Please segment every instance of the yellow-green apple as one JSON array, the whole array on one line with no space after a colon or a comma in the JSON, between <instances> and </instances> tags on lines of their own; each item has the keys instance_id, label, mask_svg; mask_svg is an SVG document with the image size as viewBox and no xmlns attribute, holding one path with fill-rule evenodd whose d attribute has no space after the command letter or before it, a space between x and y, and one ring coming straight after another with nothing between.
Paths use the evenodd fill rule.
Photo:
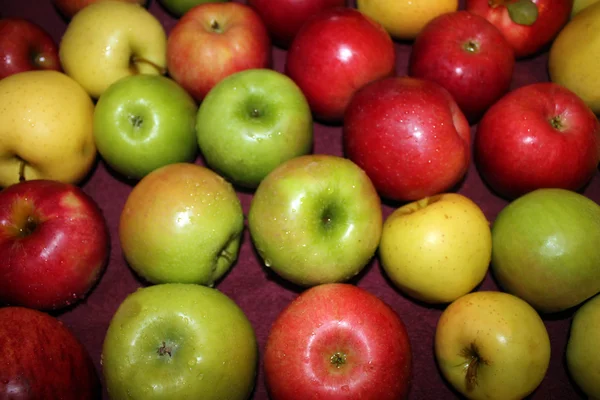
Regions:
<instances>
[{"instance_id":1,"label":"yellow-green apple","mask_svg":"<svg viewBox=\"0 0 600 400\"><path fill-rule=\"evenodd\" d=\"M475 14L462 10L440 15L428 23L419 33L411 48L409 63L409 75L415 77L434 81L447 89L470 122L476 122L490 106L506 93L511 85L515 62L513 50L500 31L486 19Z\"/></svg>"},{"instance_id":2,"label":"yellow-green apple","mask_svg":"<svg viewBox=\"0 0 600 400\"><path fill-rule=\"evenodd\" d=\"M395 286L410 296L428 303L448 303L473 290L485 278L491 258L492 243L490 226L483 212L478 205L466 196L455 193L443 193L401 206L386 218L383 228L379 249L379 255L382 268Z\"/></svg>"},{"instance_id":3,"label":"yellow-green apple","mask_svg":"<svg viewBox=\"0 0 600 400\"><path fill-rule=\"evenodd\" d=\"M248 224L253 242L266 267L270 267L276 274L297 285L307 286L344 281L358 274L370 261L378 246L382 229L382 212L380 199L367 175L355 164L349 160L338 156L322 154L312 154L293 158L279 165L261 181L252 199L248 216Z\"/></svg>"},{"instance_id":4,"label":"yellow-green apple","mask_svg":"<svg viewBox=\"0 0 600 400\"><path fill-rule=\"evenodd\" d=\"M579 190L595 175L600 159L600 124L594 114L581 98L567 88L551 82L541 82L526 85L508 93L490 107L478 124L474 142L474 157L479 172L490 187L497 193L507 198L512 199L536 189L549 187Z\"/></svg>"},{"instance_id":5,"label":"yellow-green apple","mask_svg":"<svg viewBox=\"0 0 600 400\"><path fill-rule=\"evenodd\" d=\"M159 3L165 8L174 16L178 18L182 17L186 13L195 6L206 3L210 3L225 2L230 0L159 0Z\"/></svg>"},{"instance_id":6,"label":"yellow-green apple","mask_svg":"<svg viewBox=\"0 0 600 400\"><path fill-rule=\"evenodd\" d=\"M302 92L290 78L283 74L270 69L251 69L235 73L223 79L211 90L201 104L197 116L196 128L198 145L208 166L235 184L246 187L255 188L265 176L282 163L294 157L310 153L312 149L313 131L313 122L310 108Z\"/></svg>"},{"instance_id":7,"label":"yellow-green apple","mask_svg":"<svg viewBox=\"0 0 600 400\"><path fill-rule=\"evenodd\" d=\"M109 397L114 400L196 399L215 400L245 400L249 398L255 383L258 354L258 348L254 330L242 309L230 298L218 290L199 285L174 283L155 285L139 289L125 298L112 318L105 336L102 351L102 368Z\"/></svg>"},{"instance_id":8,"label":"yellow-green apple","mask_svg":"<svg viewBox=\"0 0 600 400\"><path fill-rule=\"evenodd\" d=\"M179 85L173 80L164 76L139 74L125 77L112 84L99 98L94 111L94 136L98 152L109 166L117 172L129 178L139 179L158 168L173 163L194 161L198 150L195 129L196 112L198 108L193 98Z\"/></svg>"},{"instance_id":9,"label":"yellow-green apple","mask_svg":"<svg viewBox=\"0 0 600 400\"><path fill-rule=\"evenodd\" d=\"M3 347L0 358L0 399L24 399L99 400L101 395L100 383L92 360L86 349L69 328L56 318L43 312L23 307L1 307L0 312L0 341Z\"/></svg>"},{"instance_id":10,"label":"yellow-green apple","mask_svg":"<svg viewBox=\"0 0 600 400\"><path fill-rule=\"evenodd\" d=\"M568 341L565 353L566 363L569 373L578 386L590 399L595 400L600 399L600 359L597 349L597 344L600 337L600 295L596 295L583 304L580 308L576 310L572 318Z\"/></svg>"},{"instance_id":11,"label":"yellow-green apple","mask_svg":"<svg viewBox=\"0 0 600 400\"><path fill-rule=\"evenodd\" d=\"M146 9L138 4L113 0L105 0L88 5L74 16L67 26L59 45L59 54L63 70L84 87L91 97L98 98L111 84L124 77L136 74L160 75L166 73L166 33L160 21Z\"/></svg>"},{"instance_id":12,"label":"yellow-green apple","mask_svg":"<svg viewBox=\"0 0 600 400\"><path fill-rule=\"evenodd\" d=\"M372 81L395 74L396 58L394 43L389 35L380 24L372 20L357 10L349 7L332 7L324 10L308 18L294 38L286 55L285 73L297 83L307 98L314 116L321 121L336 124L341 122L345 110L353 94L361 87Z\"/></svg>"},{"instance_id":13,"label":"yellow-green apple","mask_svg":"<svg viewBox=\"0 0 600 400\"><path fill-rule=\"evenodd\" d=\"M504 400L525 398L537 388L546 374L549 365L551 353L549 336L543 321L534 309L525 301L511 294L495 291L478 291L462 296L450 304L443 312L439 318L435 332L434 346L436 359L442 374L453 387L468 399Z\"/></svg>"},{"instance_id":14,"label":"yellow-green apple","mask_svg":"<svg viewBox=\"0 0 600 400\"><path fill-rule=\"evenodd\" d=\"M143 278L152 283L192 283L211 286L226 273L237 259L244 222L244 218L240 201L231 184L210 169L192 163L175 163L156 169L141 179L134 187L127 199L121 214L118 230L123 253L131 268Z\"/></svg>"},{"instance_id":15,"label":"yellow-green apple","mask_svg":"<svg viewBox=\"0 0 600 400\"><path fill-rule=\"evenodd\" d=\"M381 196L400 201L411 201L447 191L459 183L466 174L471 158L470 126L464 115L448 91L433 81L404 76L385 78L371 83L359 90L352 98L344 116L343 129L343 144L345 155L366 171Z\"/></svg>"},{"instance_id":16,"label":"yellow-green apple","mask_svg":"<svg viewBox=\"0 0 600 400\"><path fill-rule=\"evenodd\" d=\"M271 42L265 26L259 15L250 7L242 3L224 2L201 4L186 12L177 22L168 35L167 52L168 73L191 94L197 101L201 101L212 88L225 77L243 70L257 68L268 68L271 64Z\"/></svg>"},{"instance_id":17,"label":"yellow-green apple","mask_svg":"<svg viewBox=\"0 0 600 400\"><path fill-rule=\"evenodd\" d=\"M52 0L52 2L57 9L66 19L70 19L79 11L86 6L93 3L100 1L101 0ZM122 1L132 3L136 3L145 6L148 0L119 0Z\"/></svg>"},{"instance_id":18,"label":"yellow-green apple","mask_svg":"<svg viewBox=\"0 0 600 400\"><path fill-rule=\"evenodd\" d=\"M58 52L58 47L52 36L43 28L38 24L22 18L4 18L0 20L0 79L16 73L33 70L53 70L60 71L61 67Z\"/></svg>"},{"instance_id":19,"label":"yellow-green apple","mask_svg":"<svg viewBox=\"0 0 600 400\"><path fill-rule=\"evenodd\" d=\"M279 314L270 329L264 351L264 371L270 398L274 400L356 399L400 400L408 397L412 375L412 355L407 331L399 315L383 301L366 290L350 284L334 283L320 285L304 291Z\"/></svg>"},{"instance_id":20,"label":"yellow-green apple","mask_svg":"<svg viewBox=\"0 0 600 400\"><path fill-rule=\"evenodd\" d=\"M575 306L600 292L600 245L600 206L590 199L576 192L554 188L536 190L520 197L510 203L499 212L492 226L492 254L491 269L498 282L503 289L524 299L541 312L558 312Z\"/></svg>"},{"instance_id":21,"label":"yellow-green apple","mask_svg":"<svg viewBox=\"0 0 600 400\"><path fill-rule=\"evenodd\" d=\"M97 153L92 131L94 105L87 93L77 82L63 73L55 71L25 71L0 80L0 159L0 186L5 187L23 180L40 179L49 179L72 183L79 183L92 169Z\"/></svg>"},{"instance_id":22,"label":"yellow-green apple","mask_svg":"<svg viewBox=\"0 0 600 400\"><path fill-rule=\"evenodd\" d=\"M0 191L0 283L0 303L39 309L58 309L72 304L84 298L99 279L108 259L109 251L109 232L103 215L96 202L78 187L71 184L49 180L31 180L12 185Z\"/></svg>"},{"instance_id":23,"label":"yellow-green apple","mask_svg":"<svg viewBox=\"0 0 600 400\"><path fill-rule=\"evenodd\" d=\"M588 7L598 2L598 0L574 0L573 2L573 6L572 8L570 17L571 19L577 14Z\"/></svg>"}]
</instances>

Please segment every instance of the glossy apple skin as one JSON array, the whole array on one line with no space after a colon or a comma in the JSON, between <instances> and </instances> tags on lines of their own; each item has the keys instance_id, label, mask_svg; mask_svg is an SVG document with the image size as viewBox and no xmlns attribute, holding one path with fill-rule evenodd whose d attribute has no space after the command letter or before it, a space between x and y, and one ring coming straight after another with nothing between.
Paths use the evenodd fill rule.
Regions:
<instances>
[{"instance_id":1,"label":"glossy apple skin","mask_svg":"<svg viewBox=\"0 0 600 400\"><path fill-rule=\"evenodd\" d=\"M167 42L167 67L171 77L189 92L197 101L201 101L211 88L227 76L240 71L253 68L268 68L271 64L271 41L266 28L260 17L251 7L241 3L228 2L224 3L205 3L192 8L180 18L169 34Z\"/></svg>"},{"instance_id":2,"label":"glossy apple skin","mask_svg":"<svg viewBox=\"0 0 600 400\"><path fill-rule=\"evenodd\" d=\"M515 23L510 17L506 6L501 4L504 0L465 0L465 10L484 17L499 29L513 48L516 58L522 58L536 54L549 44L569 19L571 11L573 0L531 0L538 8L538 18L532 25L528 26Z\"/></svg>"},{"instance_id":3,"label":"glossy apple skin","mask_svg":"<svg viewBox=\"0 0 600 400\"><path fill-rule=\"evenodd\" d=\"M41 69L61 71L61 68L58 53L58 47L51 35L40 26L30 21L18 18L5 18L0 20L0 79L19 72Z\"/></svg>"},{"instance_id":4,"label":"glossy apple skin","mask_svg":"<svg viewBox=\"0 0 600 400\"><path fill-rule=\"evenodd\" d=\"M79 11L86 6L100 0L53 0L53 4L58 10L66 19L70 19ZM131 3L137 3L145 7L147 0L118 0Z\"/></svg>"},{"instance_id":5,"label":"glossy apple skin","mask_svg":"<svg viewBox=\"0 0 600 400\"><path fill-rule=\"evenodd\" d=\"M469 121L476 122L489 107L509 90L514 69L515 61L513 50L500 31L483 17L464 11L459 11L439 16L426 25L413 44L409 60L409 76L431 80L446 88L451 94Z\"/></svg>"},{"instance_id":6,"label":"glossy apple skin","mask_svg":"<svg viewBox=\"0 0 600 400\"><path fill-rule=\"evenodd\" d=\"M0 307L0 341L3 347L0 357L0 398L20 400L49 399L74 400L99 399L101 392L98 376L88 352L70 330L59 320L43 312L23 307Z\"/></svg>"},{"instance_id":7,"label":"glossy apple skin","mask_svg":"<svg viewBox=\"0 0 600 400\"><path fill-rule=\"evenodd\" d=\"M407 331L399 315L383 301L367 291L354 285L339 283L318 285L303 292L282 311L271 327L264 351L264 372L270 396L273 400L301 400L324 399L334 400L351 399L397 400L406 398L409 394L412 371L412 355ZM336 364L335 359L344 361Z\"/></svg>"},{"instance_id":8,"label":"glossy apple skin","mask_svg":"<svg viewBox=\"0 0 600 400\"><path fill-rule=\"evenodd\" d=\"M395 74L395 51L393 41L382 26L355 9L342 7L334 7L314 15L306 21L292 42L286 56L285 73L297 83L307 98L315 118L325 122L338 123L342 120L344 112L352 96L358 89L372 81Z\"/></svg>"},{"instance_id":9,"label":"glossy apple skin","mask_svg":"<svg viewBox=\"0 0 600 400\"><path fill-rule=\"evenodd\" d=\"M470 160L470 128L468 122L447 90L432 81L409 77L391 77L371 83L356 93L346 110L343 127L343 145L346 156L364 169L381 196L398 201L416 200L446 191L458 183L466 173Z\"/></svg>"},{"instance_id":10,"label":"glossy apple skin","mask_svg":"<svg viewBox=\"0 0 600 400\"><path fill-rule=\"evenodd\" d=\"M280 47L287 49L297 33L306 20L313 15L328 8L340 6L345 6L347 0L248 0L248 4L256 10L264 22L274 43Z\"/></svg>"},{"instance_id":11,"label":"glossy apple skin","mask_svg":"<svg viewBox=\"0 0 600 400\"><path fill-rule=\"evenodd\" d=\"M109 233L102 213L94 201L77 186L56 181L44 180L31 180L12 185L0 192L0 260L0 303L39 309L58 309L71 304L83 298L100 277L109 255Z\"/></svg>"},{"instance_id":12,"label":"glossy apple skin","mask_svg":"<svg viewBox=\"0 0 600 400\"><path fill-rule=\"evenodd\" d=\"M531 84L512 91L502 98L489 109L478 124L474 145L475 162L481 175L493 190L507 198L514 198L536 189L550 187L577 190L584 186L594 174L600 160L600 124L594 114L584 102L572 92L558 84L545 82Z\"/></svg>"}]
</instances>

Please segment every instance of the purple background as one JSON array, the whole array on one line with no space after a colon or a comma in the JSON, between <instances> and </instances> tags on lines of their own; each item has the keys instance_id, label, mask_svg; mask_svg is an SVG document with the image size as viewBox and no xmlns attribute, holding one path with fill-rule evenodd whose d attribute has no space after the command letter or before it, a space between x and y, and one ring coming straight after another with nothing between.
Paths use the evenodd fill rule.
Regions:
<instances>
[{"instance_id":1,"label":"purple background","mask_svg":"<svg viewBox=\"0 0 600 400\"><path fill-rule=\"evenodd\" d=\"M121 301L142 284L125 263L116 233L119 216L125 201L133 186L111 175L100 160L90 179L82 184L83 189L94 198L102 209L111 232L112 246L109 264L98 285L86 299L71 309L56 314L85 345L92 357L101 377L100 356L103 338L111 318ZM414 360L411 399L449 399L458 397L443 379L437 369L433 353L434 328L443 308L425 306L411 300L393 288L383 275L376 258L353 283L375 294L396 310L406 324L410 338ZM238 263L216 287L232 298L244 311L254 327L262 353L270 326L280 311L299 293L298 289L282 282L262 267L262 263L254 251L246 228ZM573 310L556 315L543 317L550 335L552 350L552 360L545 379L530 398L537 399L563 399L584 398L568 377L564 362L564 352ZM52 6L49 0L27 0L9 1L5 0L0 3L0 17L24 17L40 25L52 34L58 44L67 24ZM458 191L474 200L483 210L491 222L507 202L491 192L483 183L475 168L472 164L466 179ZM517 62L512 84L514 88L530 83L548 80L547 69L547 52L537 56ZM324 126L315 122L315 153L342 154L340 126ZM177 21L164 10L156 0L150 0L149 9L161 21L168 33ZM396 42L398 75L406 75L410 43ZM600 174L598 172L585 190L585 195L600 202ZM261 360L253 399L267 399ZM274 69L283 71L285 52L273 47ZM238 192L245 213L248 212L252 194ZM489 274L478 289L498 289ZM383 204L384 217L390 214L395 205ZM104 399L108 398L104 390Z\"/></svg>"}]
</instances>

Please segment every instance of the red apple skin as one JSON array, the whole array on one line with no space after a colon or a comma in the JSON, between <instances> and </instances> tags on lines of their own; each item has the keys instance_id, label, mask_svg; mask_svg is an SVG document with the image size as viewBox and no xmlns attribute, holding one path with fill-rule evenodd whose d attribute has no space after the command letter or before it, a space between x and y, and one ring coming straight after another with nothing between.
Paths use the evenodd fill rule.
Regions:
<instances>
[{"instance_id":1,"label":"red apple skin","mask_svg":"<svg viewBox=\"0 0 600 400\"><path fill-rule=\"evenodd\" d=\"M77 186L56 181L44 180L30 180L11 185L0 192L0 260L0 303L46 310L63 308L83 298L97 281L108 259L109 251L109 233L102 213L94 201Z\"/></svg>"},{"instance_id":2,"label":"red apple skin","mask_svg":"<svg viewBox=\"0 0 600 400\"><path fill-rule=\"evenodd\" d=\"M15 73L33 70L53 70L60 71L61 69L57 45L51 35L40 26L27 20L19 18L5 18L0 20L0 80Z\"/></svg>"},{"instance_id":3,"label":"red apple skin","mask_svg":"<svg viewBox=\"0 0 600 400\"><path fill-rule=\"evenodd\" d=\"M476 166L484 179L495 192L507 198L514 198L539 188L560 188L572 190L579 190L592 178L600 161L600 123L594 114L580 98L569 90L555 83L545 82L523 86L508 93L489 109L478 124L474 142L474 153Z\"/></svg>"},{"instance_id":4,"label":"red apple skin","mask_svg":"<svg viewBox=\"0 0 600 400\"><path fill-rule=\"evenodd\" d=\"M70 330L59 320L43 312L23 307L0 307L0 341L2 348L0 355L0 398L19 400L85 400L98 399L101 392L99 380L88 352Z\"/></svg>"},{"instance_id":5,"label":"red apple skin","mask_svg":"<svg viewBox=\"0 0 600 400\"><path fill-rule=\"evenodd\" d=\"M537 53L550 43L569 19L574 0L530 0L538 7L538 16L536 21L530 26L515 23L510 17L507 8L502 3L511 0L465 0L465 10L484 17L499 29L513 48L517 59L527 57Z\"/></svg>"},{"instance_id":6,"label":"red apple skin","mask_svg":"<svg viewBox=\"0 0 600 400\"><path fill-rule=\"evenodd\" d=\"M171 77L192 95L197 101L201 101L206 95L208 91L224 78L236 72L248 69L270 67L272 58L271 51L271 42L266 26L254 9L244 4L231 2L224 3L206 3L193 7L180 18L169 34L167 42L167 67Z\"/></svg>"},{"instance_id":7,"label":"red apple skin","mask_svg":"<svg viewBox=\"0 0 600 400\"><path fill-rule=\"evenodd\" d=\"M343 143L345 155L363 169L371 179L381 196L395 201L412 201L446 191L458 184L466 173L469 165L471 148L469 123L448 91L433 81L404 76L387 78L372 83L359 90L352 99L345 113L343 129Z\"/></svg>"},{"instance_id":8,"label":"red apple skin","mask_svg":"<svg viewBox=\"0 0 600 400\"><path fill-rule=\"evenodd\" d=\"M272 41L278 46L282 48L287 49L298 31L307 19L313 15L328 8L346 5L346 0L248 0L248 4L256 10L263 20L271 36Z\"/></svg>"},{"instance_id":9,"label":"red apple skin","mask_svg":"<svg viewBox=\"0 0 600 400\"><path fill-rule=\"evenodd\" d=\"M296 35L287 53L285 71L296 83L306 96L314 116L323 122L338 123L343 119L344 112L352 96L358 89L375 80L394 75L396 58L394 44L391 38L381 25L354 9L345 7L334 7L323 11L309 18Z\"/></svg>"},{"instance_id":10,"label":"red apple skin","mask_svg":"<svg viewBox=\"0 0 600 400\"><path fill-rule=\"evenodd\" d=\"M316 286L303 292L282 311L270 329L264 352L264 372L271 400L301 400L324 399L333 400L352 399L397 400L406 398L409 392L412 373L412 358L409 340L404 324L396 312L381 300L369 292L354 285L341 283L334 283ZM345 356L345 363L333 364L336 354Z\"/></svg>"},{"instance_id":11,"label":"red apple skin","mask_svg":"<svg viewBox=\"0 0 600 400\"><path fill-rule=\"evenodd\" d=\"M483 17L466 11L459 11L441 15L428 23L415 39L409 58L409 76L431 80L441 85L449 91L467 118L472 123L476 122L486 110L509 90L511 84L515 62L513 50L500 31Z\"/></svg>"},{"instance_id":12,"label":"red apple skin","mask_svg":"<svg viewBox=\"0 0 600 400\"><path fill-rule=\"evenodd\" d=\"M100 0L53 0L54 5L63 17L69 20L79 11L86 6ZM117 0L120 1L140 4L141 6L145 6L148 0Z\"/></svg>"}]
</instances>

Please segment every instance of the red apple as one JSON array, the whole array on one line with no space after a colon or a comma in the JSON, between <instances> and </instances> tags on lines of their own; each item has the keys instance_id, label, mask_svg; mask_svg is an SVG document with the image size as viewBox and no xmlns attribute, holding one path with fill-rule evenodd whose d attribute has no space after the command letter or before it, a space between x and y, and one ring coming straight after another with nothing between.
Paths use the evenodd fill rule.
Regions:
<instances>
[{"instance_id":1,"label":"red apple","mask_svg":"<svg viewBox=\"0 0 600 400\"><path fill-rule=\"evenodd\" d=\"M86 6L100 0L52 0L54 5L58 10L65 18L70 19L79 11ZM137 3L145 7L147 0L118 0L131 3Z\"/></svg>"},{"instance_id":2,"label":"red apple","mask_svg":"<svg viewBox=\"0 0 600 400\"><path fill-rule=\"evenodd\" d=\"M21 18L5 18L0 20L0 79L16 73L33 70L61 70L57 44L49 33L37 24Z\"/></svg>"},{"instance_id":3,"label":"red apple","mask_svg":"<svg viewBox=\"0 0 600 400\"><path fill-rule=\"evenodd\" d=\"M515 62L512 48L498 29L483 17L466 11L457 11L441 15L429 22L419 34L413 44L409 61L409 76L431 80L445 87L451 94L469 121L476 122L488 108L510 89Z\"/></svg>"},{"instance_id":4,"label":"red apple","mask_svg":"<svg viewBox=\"0 0 600 400\"><path fill-rule=\"evenodd\" d=\"M288 48L292 40L300 28L307 19L313 15L328 8L339 6L345 6L347 0L305 0L301 1L295 0L248 0L248 4L254 8L264 21L274 43L283 48Z\"/></svg>"},{"instance_id":5,"label":"red apple","mask_svg":"<svg viewBox=\"0 0 600 400\"><path fill-rule=\"evenodd\" d=\"M365 171L381 195L393 200L404 201L416 200L448 190L457 184L466 173L470 162L470 125L449 92L435 82L411 77L390 77L369 84L355 94L346 110L343 127L343 142L345 154Z\"/></svg>"},{"instance_id":6,"label":"red apple","mask_svg":"<svg viewBox=\"0 0 600 400\"><path fill-rule=\"evenodd\" d=\"M498 28L503 34L514 50L516 58L523 58L534 54L542 50L544 46L548 45L569 19L574 0L465 0L465 10L484 17Z\"/></svg>"},{"instance_id":7,"label":"red apple","mask_svg":"<svg viewBox=\"0 0 600 400\"><path fill-rule=\"evenodd\" d=\"M194 7L184 14L178 21L169 34L167 44L167 67L171 77L192 95L197 101L201 101L212 87L229 75L243 70L257 68L268 68L271 63L271 41L264 23L254 9L241 3L228 2L224 3L205 3Z\"/></svg>"},{"instance_id":8,"label":"red apple","mask_svg":"<svg viewBox=\"0 0 600 400\"><path fill-rule=\"evenodd\" d=\"M350 284L334 283L316 286L303 292L281 312L270 329L264 352L264 369L267 386L272 400L303 400L322 399L335 400L350 399L399 400L407 397L410 387L412 363L410 343L404 324L396 312L379 298L365 290Z\"/></svg>"},{"instance_id":9,"label":"red apple","mask_svg":"<svg viewBox=\"0 0 600 400\"><path fill-rule=\"evenodd\" d=\"M579 97L569 90L555 83L544 82L526 85L506 94L486 112L478 125L474 143L475 162L481 175L493 190L508 198L514 198L539 188L559 188L573 190L578 190L592 178L600 161L600 124L592 111Z\"/></svg>"},{"instance_id":10,"label":"red apple","mask_svg":"<svg viewBox=\"0 0 600 400\"><path fill-rule=\"evenodd\" d=\"M298 85L306 96L314 116L323 121L334 123L341 121L345 110L354 92L369 82L395 74L395 50L393 41L382 26L355 9L343 7L334 7L320 12L309 18L296 35L287 53L285 71Z\"/></svg>"},{"instance_id":11,"label":"red apple","mask_svg":"<svg viewBox=\"0 0 600 400\"><path fill-rule=\"evenodd\" d=\"M0 303L5 303L39 309L58 309L73 303L84 297L99 278L109 254L109 233L102 213L94 201L78 187L70 184L48 180L33 180L17 183L0 191L0 265Z\"/></svg>"},{"instance_id":12,"label":"red apple","mask_svg":"<svg viewBox=\"0 0 600 400\"><path fill-rule=\"evenodd\" d=\"M67 400L98 399L101 394L99 380L88 352L70 330L57 319L43 312L23 307L0 307L0 342L2 346L0 353L0 399L56 399Z\"/></svg>"}]
</instances>

